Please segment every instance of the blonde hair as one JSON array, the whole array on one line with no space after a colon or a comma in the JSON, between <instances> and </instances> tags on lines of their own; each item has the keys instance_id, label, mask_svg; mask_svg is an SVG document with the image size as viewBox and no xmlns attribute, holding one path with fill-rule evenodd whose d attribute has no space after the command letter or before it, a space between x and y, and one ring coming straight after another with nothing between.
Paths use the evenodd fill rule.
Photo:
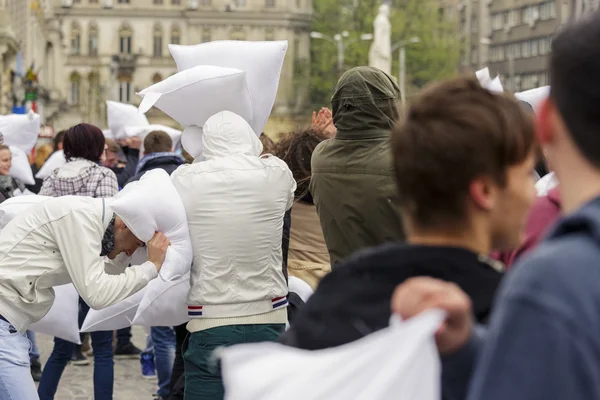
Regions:
<instances>
[{"instance_id":1,"label":"blonde hair","mask_svg":"<svg viewBox=\"0 0 600 400\"><path fill-rule=\"evenodd\" d=\"M45 145L39 146L36 150L34 160L34 164L36 165L38 169L41 168L51 154L53 150L53 146L52 146L48 144L43 144Z\"/></svg>"}]
</instances>

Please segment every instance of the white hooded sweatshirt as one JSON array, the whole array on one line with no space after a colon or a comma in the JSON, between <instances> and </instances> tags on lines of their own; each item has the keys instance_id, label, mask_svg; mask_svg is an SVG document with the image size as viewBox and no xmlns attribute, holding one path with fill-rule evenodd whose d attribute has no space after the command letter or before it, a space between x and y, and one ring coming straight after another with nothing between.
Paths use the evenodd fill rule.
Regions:
<instances>
[{"instance_id":1,"label":"white hooded sweatshirt","mask_svg":"<svg viewBox=\"0 0 600 400\"><path fill-rule=\"evenodd\" d=\"M287 323L287 285L282 269L282 234L284 214L292 206L296 185L291 172L283 161L273 156L261 156L262 144L248 123L241 117L228 110L212 116L203 127L203 161L181 167L173 173L172 179L185 205L194 253L191 277L191 289L188 296L189 331L194 332L221 326L245 324Z\"/></svg>"}]
</instances>

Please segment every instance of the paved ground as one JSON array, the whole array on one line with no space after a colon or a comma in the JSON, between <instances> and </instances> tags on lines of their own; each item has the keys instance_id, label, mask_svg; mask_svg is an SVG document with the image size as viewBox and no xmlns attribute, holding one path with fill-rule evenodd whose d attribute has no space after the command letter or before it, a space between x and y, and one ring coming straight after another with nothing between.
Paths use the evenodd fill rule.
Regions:
<instances>
[{"instance_id":1,"label":"paved ground","mask_svg":"<svg viewBox=\"0 0 600 400\"><path fill-rule=\"evenodd\" d=\"M114 395L113 400L150 400L157 389L156 379L152 380L146 380L142 378L139 360L115 360L115 372ZM62 377L55 400L93 400L93 361L87 366L78 366L68 365ZM38 334L37 339L43 364L52 351L53 342L51 337L44 335ZM133 342L139 348L144 349L145 339L143 328L135 326L133 330Z\"/></svg>"}]
</instances>

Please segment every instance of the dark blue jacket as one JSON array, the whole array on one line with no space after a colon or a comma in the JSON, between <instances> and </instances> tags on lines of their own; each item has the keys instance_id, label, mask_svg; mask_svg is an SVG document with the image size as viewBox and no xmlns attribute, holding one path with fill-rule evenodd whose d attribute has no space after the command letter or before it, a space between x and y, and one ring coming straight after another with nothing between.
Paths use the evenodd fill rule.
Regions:
<instances>
[{"instance_id":1,"label":"dark blue jacket","mask_svg":"<svg viewBox=\"0 0 600 400\"><path fill-rule=\"evenodd\" d=\"M184 163L184 159L180 156L176 154L166 156L162 156L149 160L145 163L143 159L139 163L144 162L143 166L139 170L136 174L129 179L126 183L128 183L139 180L145 172L154 169L159 168L164 170L170 175L181 165Z\"/></svg>"}]
</instances>

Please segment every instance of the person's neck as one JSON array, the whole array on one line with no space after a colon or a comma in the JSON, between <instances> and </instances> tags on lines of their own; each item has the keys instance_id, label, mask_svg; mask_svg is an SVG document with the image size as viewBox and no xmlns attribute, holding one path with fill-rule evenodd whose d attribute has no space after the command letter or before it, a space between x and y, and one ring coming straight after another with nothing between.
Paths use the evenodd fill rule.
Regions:
<instances>
[{"instance_id":1,"label":"person's neck","mask_svg":"<svg viewBox=\"0 0 600 400\"><path fill-rule=\"evenodd\" d=\"M428 232L422 231L407 234L407 242L411 244L420 245L433 246L454 247L463 248L479 254L489 254L491 251L491 242L490 237L483 232L480 233L472 231L450 231L446 232L440 231L430 231Z\"/></svg>"},{"instance_id":2,"label":"person's neck","mask_svg":"<svg viewBox=\"0 0 600 400\"><path fill-rule=\"evenodd\" d=\"M557 176L559 183L559 187L562 209L565 214L569 214L579 209L587 203L600 196L600 172L590 167L578 167L569 169L566 175L556 171Z\"/></svg>"}]
</instances>

